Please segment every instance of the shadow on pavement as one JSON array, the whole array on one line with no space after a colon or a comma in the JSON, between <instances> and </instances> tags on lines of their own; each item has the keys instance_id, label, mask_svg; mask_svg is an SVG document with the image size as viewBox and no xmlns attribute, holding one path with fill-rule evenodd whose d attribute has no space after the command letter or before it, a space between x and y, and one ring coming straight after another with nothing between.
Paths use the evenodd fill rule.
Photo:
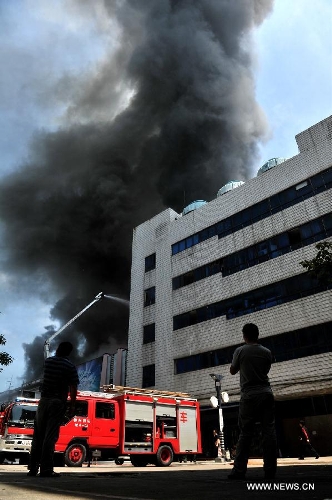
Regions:
<instances>
[{"instance_id":1,"label":"shadow on pavement","mask_svg":"<svg viewBox=\"0 0 332 500\"><path fill-rule=\"evenodd\" d=\"M231 481L227 479L231 468L225 468L195 469L157 469L152 467L103 472L99 470L95 471L64 472L60 478L31 478L26 476L26 472L1 472L0 500L13 500L19 498L23 500L56 500L83 499L161 500L232 500L245 496L249 498L287 499L302 498L327 499L332 497L331 465L279 466L276 480L267 482L263 478L263 469L259 467L251 467L248 471L246 480L240 481Z\"/></svg>"}]
</instances>

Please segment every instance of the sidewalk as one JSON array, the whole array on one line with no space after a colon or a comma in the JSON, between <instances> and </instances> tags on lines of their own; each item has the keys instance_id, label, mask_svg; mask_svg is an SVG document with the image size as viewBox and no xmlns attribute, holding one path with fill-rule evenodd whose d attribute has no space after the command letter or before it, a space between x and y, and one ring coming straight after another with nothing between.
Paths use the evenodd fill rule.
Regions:
<instances>
[{"instance_id":1,"label":"sidewalk","mask_svg":"<svg viewBox=\"0 0 332 500\"><path fill-rule=\"evenodd\" d=\"M91 463L90 468L87 463L84 463L82 467L55 467L55 471L63 473L72 474L85 472L86 473L99 471L97 473L107 473L111 471L113 473L120 472L129 467L133 470L142 469L140 468L132 467L130 461L125 461L122 466L117 465L112 461L108 462L105 461L101 462ZM303 460L300 460L294 457L292 458L278 458L278 467L297 466L309 466L332 465L332 456L325 456L318 459L311 457L307 457ZM232 470L233 462L217 462L213 459L209 460L199 460L195 463L191 462L173 462L171 468L176 467L185 467L187 470L196 469L198 465L205 467L213 467ZM8 473L13 472L23 472L27 471L27 465L9 464L4 464L0 466L0 473L4 472ZM248 462L248 469L253 468L263 468L263 460L260 458L255 459L251 458ZM159 471L167 471L169 468L157 468L153 466L153 468Z\"/></svg>"},{"instance_id":2,"label":"sidewalk","mask_svg":"<svg viewBox=\"0 0 332 500\"><path fill-rule=\"evenodd\" d=\"M309 458L302 461L292 458L278 458L278 472L274 482L265 482L261 459L250 459L246 480L230 481L227 477L232 467L232 463L222 463L211 460L194 463L174 463L169 467L148 466L143 468L134 467L127 461L120 467L111 462L106 462L75 468L55 468L62 476L58 478L27 477L27 467L22 465L0 465L0 500L64 500L233 500L245 498L249 500L281 500L307 499L322 500L332 499L332 457L323 457L317 460Z\"/></svg>"}]
</instances>

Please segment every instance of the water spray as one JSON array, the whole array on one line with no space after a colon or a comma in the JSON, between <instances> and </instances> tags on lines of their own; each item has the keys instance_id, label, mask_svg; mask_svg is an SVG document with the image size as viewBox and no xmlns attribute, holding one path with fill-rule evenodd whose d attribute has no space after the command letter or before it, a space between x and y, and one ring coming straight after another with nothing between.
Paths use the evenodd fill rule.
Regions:
<instances>
[{"instance_id":1,"label":"water spray","mask_svg":"<svg viewBox=\"0 0 332 500\"><path fill-rule=\"evenodd\" d=\"M129 301L129 300L118 297L114 295L111 295L103 294L103 297L108 299L113 300L129 307L130 302Z\"/></svg>"}]
</instances>

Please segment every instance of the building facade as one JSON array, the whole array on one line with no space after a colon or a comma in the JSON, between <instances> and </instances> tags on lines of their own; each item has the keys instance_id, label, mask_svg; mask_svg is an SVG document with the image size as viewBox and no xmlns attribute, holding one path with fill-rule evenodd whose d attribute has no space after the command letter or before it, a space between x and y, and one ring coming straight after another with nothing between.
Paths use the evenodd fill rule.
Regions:
<instances>
[{"instance_id":1,"label":"building facade","mask_svg":"<svg viewBox=\"0 0 332 500\"><path fill-rule=\"evenodd\" d=\"M296 420L304 417L317 428L316 435L326 438L326 423L332 413L332 288L319 283L306 273L300 262L314 257L317 252L315 246L319 241L332 240L332 116L296 136L299 154L289 159L271 160L260 169L258 176L244 183L232 182L222 188L214 200L207 203L201 200L186 207L182 215L169 208L135 228L133 236L130 310L127 385L188 392L199 399L204 407L215 390L210 373L222 375L222 389L230 395L230 408L239 402L239 377L230 375L229 368L235 348L242 343L242 325L249 322L257 323L261 342L272 350L275 360L270 373L270 379L278 404L283 447L292 450Z\"/></svg>"}]
</instances>

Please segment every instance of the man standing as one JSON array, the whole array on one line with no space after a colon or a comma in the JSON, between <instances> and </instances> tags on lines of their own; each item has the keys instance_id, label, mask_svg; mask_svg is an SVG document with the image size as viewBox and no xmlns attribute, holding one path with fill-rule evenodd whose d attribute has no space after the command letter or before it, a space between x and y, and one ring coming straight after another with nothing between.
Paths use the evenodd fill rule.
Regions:
<instances>
[{"instance_id":1,"label":"man standing","mask_svg":"<svg viewBox=\"0 0 332 500\"><path fill-rule=\"evenodd\" d=\"M77 391L77 387L79 380L76 368L67 358L72 351L73 347L70 342L61 342L58 347L55 356L50 357L45 360L43 381L41 391L41 398L38 405L34 425L34 433L31 447L28 476L36 476L40 466L40 477L57 477L61 475L53 471L54 461L54 452L55 444L59 436L60 427L66 410L66 405L68 393L70 393L71 406L69 411L74 414Z\"/></svg>"},{"instance_id":2,"label":"man standing","mask_svg":"<svg viewBox=\"0 0 332 500\"><path fill-rule=\"evenodd\" d=\"M237 444L233 470L227 478L232 479L244 479L246 474L251 442L254 432L255 422L260 421L262 425L264 470L266 479L271 479L275 477L277 462L277 446L274 413L274 399L268 376L272 361L272 355L270 350L258 344L259 330L256 324L250 323L244 325L242 331L245 344L235 350L229 372L234 375L240 371L240 378L241 394L239 410L239 420L240 436Z\"/></svg>"},{"instance_id":3,"label":"man standing","mask_svg":"<svg viewBox=\"0 0 332 500\"><path fill-rule=\"evenodd\" d=\"M215 429L213 429L213 456L214 458L218 457L218 453L220 444L220 439L218 431Z\"/></svg>"},{"instance_id":4,"label":"man standing","mask_svg":"<svg viewBox=\"0 0 332 500\"><path fill-rule=\"evenodd\" d=\"M302 419L299 423L300 429L300 455L299 460L304 460L305 455L307 450L308 450L313 454L314 454L316 459L318 459L319 455L312 445L310 441L308 429L305 427L305 423Z\"/></svg>"}]
</instances>

